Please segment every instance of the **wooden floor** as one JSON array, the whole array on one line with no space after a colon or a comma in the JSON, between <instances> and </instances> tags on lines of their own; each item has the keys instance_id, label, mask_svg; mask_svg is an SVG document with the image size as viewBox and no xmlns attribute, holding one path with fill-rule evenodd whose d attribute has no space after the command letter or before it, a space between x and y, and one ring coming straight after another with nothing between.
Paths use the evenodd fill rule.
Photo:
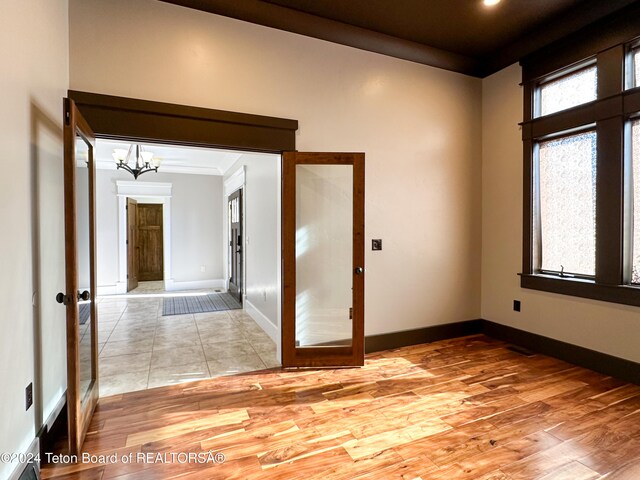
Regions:
<instances>
[{"instance_id":1,"label":"wooden floor","mask_svg":"<svg viewBox=\"0 0 640 480\"><path fill-rule=\"evenodd\" d=\"M328 370L266 371L143 391L101 399L84 447L87 453L126 457L133 453L133 463L114 463L104 458L104 464L50 465L43 468L43 478L72 479L323 479L472 479L495 480L518 479L640 479L640 388L542 355L527 357L509 350L502 343L481 335L371 354L361 369ZM225 463L146 463L136 460L138 453L162 453L161 459L171 460L171 454L210 452L224 454Z\"/></svg>"}]
</instances>

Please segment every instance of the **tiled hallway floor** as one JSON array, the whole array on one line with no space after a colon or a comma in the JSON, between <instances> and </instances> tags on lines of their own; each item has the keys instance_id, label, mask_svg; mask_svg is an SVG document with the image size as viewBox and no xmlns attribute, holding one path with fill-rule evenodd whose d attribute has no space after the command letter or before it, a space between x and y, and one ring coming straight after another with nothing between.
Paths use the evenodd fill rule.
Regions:
<instances>
[{"instance_id":1,"label":"tiled hallway floor","mask_svg":"<svg viewBox=\"0 0 640 480\"><path fill-rule=\"evenodd\" d=\"M115 296L98 299L98 325L100 396L107 396L132 391L279 366L276 360L276 345L254 321L242 310L170 316L162 316L162 297L124 298Z\"/></svg>"}]
</instances>

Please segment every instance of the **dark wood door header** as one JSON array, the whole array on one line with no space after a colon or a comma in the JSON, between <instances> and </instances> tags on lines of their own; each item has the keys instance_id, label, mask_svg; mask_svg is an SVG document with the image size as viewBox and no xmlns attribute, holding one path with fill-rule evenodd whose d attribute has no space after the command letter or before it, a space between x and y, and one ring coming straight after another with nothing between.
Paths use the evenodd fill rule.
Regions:
<instances>
[{"instance_id":1,"label":"dark wood door header","mask_svg":"<svg viewBox=\"0 0 640 480\"><path fill-rule=\"evenodd\" d=\"M278 152L295 150L295 133L298 128L298 121L294 120L241 113L114 96L70 90L67 95L75 101L76 105L93 128L97 137L114 139L170 143L186 145L216 147L268 152Z\"/></svg>"}]
</instances>

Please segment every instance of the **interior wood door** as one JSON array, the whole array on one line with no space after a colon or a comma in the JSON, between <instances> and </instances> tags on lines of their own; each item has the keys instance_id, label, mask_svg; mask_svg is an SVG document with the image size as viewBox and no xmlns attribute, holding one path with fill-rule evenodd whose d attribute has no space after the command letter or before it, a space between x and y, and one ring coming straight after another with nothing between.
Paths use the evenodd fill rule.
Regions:
<instances>
[{"instance_id":1,"label":"interior wood door","mask_svg":"<svg viewBox=\"0 0 640 480\"><path fill-rule=\"evenodd\" d=\"M138 287L138 266L137 229L137 201L128 197L126 206L127 216L127 291L130 291Z\"/></svg>"},{"instance_id":2,"label":"interior wood door","mask_svg":"<svg viewBox=\"0 0 640 480\"><path fill-rule=\"evenodd\" d=\"M66 293L58 293L57 300L67 306L66 324L67 336L67 404L69 449L71 454L76 454L80 451L91 418L98 400L98 367L96 294L95 205L95 165L94 160L95 136L71 99L64 99L64 199L65 221L65 261Z\"/></svg>"},{"instance_id":3,"label":"interior wood door","mask_svg":"<svg viewBox=\"0 0 640 480\"><path fill-rule=\"evenodd\" d=\"M238 302L242 305L243 271L243 259L242 210L242 188L231 194L228 198L229 220L229 285L228 292L235 297Z\"/></svg>"},{"instance_id":4,"label":"interior wood door","mask_svg":"<svg viewBox=\"0 0 640 480\"><path fill-rule=\"evenodd\" d=\"M156 281L163 280L163 204L137 204L137 234L138 272L138 279L141 281Z\"/></svg>"},{"instance_id":5,"label":"interior wood door","mask_svg":"<svg viewBox=\"0 0 640 480\"><path fill-rule=\"evenodd\" d=\"M282 269L283 275L282 362L284 367L307 366L356 366L364 364L364 153L317 153L285 152L282 157Z\"/></svg>"}]
</instances>

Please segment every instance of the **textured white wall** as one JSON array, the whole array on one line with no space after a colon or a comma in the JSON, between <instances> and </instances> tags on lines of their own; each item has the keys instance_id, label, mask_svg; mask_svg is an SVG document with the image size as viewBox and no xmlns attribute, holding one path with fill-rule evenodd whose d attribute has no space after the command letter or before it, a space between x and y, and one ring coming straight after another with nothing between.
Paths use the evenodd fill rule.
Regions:
<instances>
[{"instance_id":1,"label":"textured white wall","mask_svg":"<svg viewBox=\"0 0 640 480\"><path fill-rule=\"evenodd\" d=\"M150 182L172 183L171 214L171 270L173 279L177 282L184 281L219 280L223 278L222 236L221 228L222 220L222 176L160 173L149 173L137 180L141 183ZM118 202L116 181L132 181L133 177L127 172L111 170L97 170L96 186L98 269L98 285L102 287L114 286L118 280ZM205 266L205 272L201 272L201 266ZM145 203L143 199L138 199L139 203Z\"/></svg>"},{"instance_id":2,"label":"textured white wall","mask_svg":"<svg viewBox=\"0 0 640 480\"><path fill-rule=\"evenodd\" d=\"M466 76L151 0L128 1L70 0L70 82L73 89L235 111L299 119L297 149L303 151L361 151L366 153L366 239L383 238L384 251L366 253L366 334L376 334L476 318L480 315L481 195L481 81Z\"/></svg>"},{"instance_id":3,"label":"textured white wall","mask_svg":"<svg viewBox=\"0 0 640 480\"><path fill-rule=\"evenodd\" d=\"M64 289L63 256L62 163L62 99L68 87L68 18L66 1L33 0L28 2L17 0L3 0L0 4L0 59L3 69L0 79L0 142L3 151L2 160L6 173L0 176L0 223L4 226L0 254L0 292L3 309L0 320L0 452L24 452L35 437L35 433L60 399L66 387L66 364L64 308L55 303L55 293ZM25 386L34 381L35 405L25 412ZM0 463L0 478L7 478L17 464ZM38 306L33 308L32 297Z\"/></svg>"},{"instance_id":4,"label":"textured white wall","mask_svg":"<svg viewBox=\"0 0 640 480\"><path fill-rule=\"evenodd\" d=\"M522 245L522 144L518 122L522 122L521 68L515 64L483 80L483 160L482 183L483 188L482 291L482 318L638 362L640 358L640 308L613 304L519 288L517 273L521 271ZM514 298L522 301L522 310L519 314L511 309Z\"/></svg>"}]
</instances>

